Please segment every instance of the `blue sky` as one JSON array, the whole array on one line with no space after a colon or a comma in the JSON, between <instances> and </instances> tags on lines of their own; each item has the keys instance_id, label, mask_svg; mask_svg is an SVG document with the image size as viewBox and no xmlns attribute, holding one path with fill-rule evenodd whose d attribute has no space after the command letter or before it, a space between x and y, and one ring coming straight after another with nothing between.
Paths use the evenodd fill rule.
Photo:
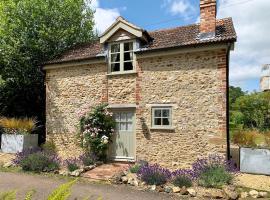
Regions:
<instances>
[{"instance_id":1,"label":"blue sky","mask_svg":"<svg viewBox=\"0 0 270 200\"><path fill-rule=\"evenodd\" d=\"M230 70L230 85L239 86L246 91L250 91L259 90L259 82L262 64L270 63L270 40L269 36L270 32L270 0L218 0L218 18L228 17L232 17L233 19L238 36L238 41L235 47L235 51L231 53ZM136 25L148 30L153 30L185 25L199 22L199 0L92 0L92 6L96 11L95 15L96 27L101 33L120 15Z\"/></svg>"}]
</instances>

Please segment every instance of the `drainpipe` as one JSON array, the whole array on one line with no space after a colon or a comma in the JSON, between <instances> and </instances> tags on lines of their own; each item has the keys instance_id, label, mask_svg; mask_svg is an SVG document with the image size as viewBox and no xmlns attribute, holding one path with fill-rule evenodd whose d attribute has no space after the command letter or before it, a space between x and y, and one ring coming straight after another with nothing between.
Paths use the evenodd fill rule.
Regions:
<instances>
[{"instance_id":1,"label":"drainpipe","mask_svg":"<svg viewBox=\"0 0 270 200\"><path fill-rule=\"evenodd\" d=\"M230 120L229 111L229 63L230 57L231 43L228 43L227 51L226 56L226 123L227 131L226 129L227 141L227 159L229 160L231 159L230 146L230 140L229 123L229 118Z\"/></svg>"}]
</instances>

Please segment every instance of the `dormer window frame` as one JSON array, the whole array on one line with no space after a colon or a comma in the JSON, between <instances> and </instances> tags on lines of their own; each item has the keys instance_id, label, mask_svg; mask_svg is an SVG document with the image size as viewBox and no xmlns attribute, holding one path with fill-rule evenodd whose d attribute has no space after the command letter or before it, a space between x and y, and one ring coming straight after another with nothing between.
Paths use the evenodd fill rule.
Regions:
<instances>
[{"instance_id":1,"label":"dormer window frame","mask_svg":"<svg viewBox=\"0 0 270 200\"><path fill-rule=\"evenodd\" d=\"M121 74L125 74L136 73L136 56L134 52L135 52L137 46L136 43L136 39L131 39L129 40L125 40L109 42L108 45L108 74L113 75ZM125 64L123 63L127 63L131 61L132 62L133 68L132 70L125 70L124 68ZM132 50L125 51L124 46L127 43L131 43L132 41ZM133 59L131 60L125 60L125 53L132 53L132 55L130 57ZM112 46L119 44L119 51L113 51L112 53ZM113 66L113 64L119 64L119 71L116 71L112 70ZM112 61L112 56L119 54L119 61Z\"/></svg>"}]
</instances>

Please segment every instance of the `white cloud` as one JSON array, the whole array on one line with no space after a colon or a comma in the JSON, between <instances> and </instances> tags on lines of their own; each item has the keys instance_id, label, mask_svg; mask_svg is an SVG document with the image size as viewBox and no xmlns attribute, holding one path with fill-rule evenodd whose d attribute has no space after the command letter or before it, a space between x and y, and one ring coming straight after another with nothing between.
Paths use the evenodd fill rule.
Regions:
<instances>
[{"instance_id":1,"label":"white cloud","mask_svg":"<svg viewBox=\"0 0 270 200\"><path fill-rule=\"evenodd\" d=\"M185 0L164 0L162 6L160 7L165 8L173 15L180 15L186 17L192 13L194 12L194 8L190 3L189 1Z\"/></svg>"},{"instance_id":2,"label":"white cloud","mask_svg":"<svg viewBox=\"0 0 270 200\"><path fill-rule=\"evenodd\" d=\"M234 51L231 55L230 72L230 80L232 84L240 86L245 82L246 83L251 82L255 79L260 80L261 68L263 64L270 63L270 41L269 37L270 27L270 11L269 13L270 5L270 0L252 0L248 1L230 0L220 0L220 6L218 10L218 18L227 17L232 17L234 23L238 38ZM254 89L258 89L260 85L253 85Z\"/></svg>"},{"instance_id":3,"label":"white cloud","mask_svg":"<svg viewBox=\"0 0 270 200\"><path fill-rule=\"evenodd\" d=\"M105 31L115 20L119 15L120 17L120 12L118 8L109 9L103 8L100 7L99 0L92 0L89 6L95 10L94 16L95 22L95 28L97 29L98 33L101 33ZM125 10L127 8L122 8L122 10Z\"/></svg>"}]
</instances>

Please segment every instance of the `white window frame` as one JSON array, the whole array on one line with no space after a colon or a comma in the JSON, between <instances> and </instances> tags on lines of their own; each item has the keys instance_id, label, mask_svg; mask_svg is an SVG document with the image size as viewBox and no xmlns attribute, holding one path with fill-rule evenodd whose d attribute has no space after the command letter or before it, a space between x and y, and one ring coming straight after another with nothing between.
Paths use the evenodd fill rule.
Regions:
<instances>
[{"instance_id":1,"label":"white window frame","mask_svg":"<svg viewBox=\"0 0 270 200\"><path fill-rule=\"evenodd\" d=\"M156 107L152 107L151 110L152 114L151 112L151 128L154 129L173 129L172 120L173 120L172 117L172 106L160 106ZM167 118L169 119L169 123L171 124L167 125L155 125L155 118ZM155 110L169 110L169 117L163 117L162 115L162 111L161 113L161 117L155 117Z\"/></svg>"},{"instance_id":2,"label":"white window frame","mask_svg":"<svg viewBox=\"0 0 270 200\"><path fill-rule=\"evenodd\" d=\"M136 47L136 43L135 40L126 40L118 42L113 42L109 43L108 48L108 73L111 74L125 74L132 73L136 72L136 67L135 63L136 59L135 54L134 52ZM133 54L133 58L132 62L133 66L133 70L124 70L124 43L130 43L132 42L133 44L133 51L132 49ZM114 72L112 71L111 54L111 46L115 44L120 44L120 62L120 71L116 71Z\"/></svg>"}]
</instances>

